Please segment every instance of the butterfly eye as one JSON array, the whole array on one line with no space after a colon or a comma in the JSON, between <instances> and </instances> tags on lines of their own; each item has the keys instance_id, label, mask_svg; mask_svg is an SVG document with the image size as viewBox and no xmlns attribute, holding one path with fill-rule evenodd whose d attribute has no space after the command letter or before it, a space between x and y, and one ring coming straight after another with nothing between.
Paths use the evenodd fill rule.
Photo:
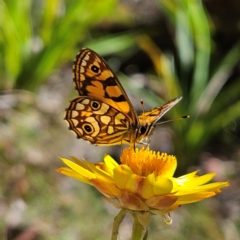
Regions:
<instances>
[{"instance_id":1,"label":"butterfly eye","mask_svg":"<svg viewBox=\"0 0 240 240\"><path fill-rule=\"evenodd\" d=\"M93 132L94 130L90 124L83 124L83 128L85 131L85 132L89 134Z\"/></svg>"},{"instance_id":2,"label":"butterfly eye","mask_svg":"<svg viewBox=\"0 0 240 240\"><path fill-rule=\"evenodd\" d=\"M94 64L91 68L92 71L96 73L100 72L99 71L99 68L96 66Z\"/></svg>"},{"instance_id":3,"label":"butterfly eye","mask_svg":"<svg viewBox=\"0 0 240 240\"><path fill-rule=\"evenodd\" d=\"M91 104L92 109L96 111L97 110L99 110L101 106L98 102L94 101L92 101Z\"/></svg>"},{"instance_id":4,"label":"butterfly eye","mask_svg":"<svg viewBox=\"0 0 240 240\"><path fill-rule=\"evenodd\" d=\"M147 130L147 126L143 126L139 129L140 131L140 132L141 135L145 134L146 130Z\"/></svg>"}]
</instances>

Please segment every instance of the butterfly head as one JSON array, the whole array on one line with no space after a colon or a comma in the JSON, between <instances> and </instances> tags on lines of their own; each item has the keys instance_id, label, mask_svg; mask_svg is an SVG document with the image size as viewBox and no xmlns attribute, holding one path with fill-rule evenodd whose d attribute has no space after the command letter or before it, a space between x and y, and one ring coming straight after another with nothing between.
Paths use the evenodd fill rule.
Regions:
<instances>
[{"instance_id":1,"label":"butterfly head","mask_svg":"<svg viewBox=\"0 0 240 240\"><path fill-rule=\"evenodd\" d=\"M128 139L130 139L129 144L133 146L135 149L135 147L137 144L146 145L146 146L149 145L150 141L150 136L151 136L156 124L150 123L150 124L145 122L144 124L140 124L139 126L134 128L136 130L131 132L133 133L129 137Z\"/></svg>"}]
</instances>

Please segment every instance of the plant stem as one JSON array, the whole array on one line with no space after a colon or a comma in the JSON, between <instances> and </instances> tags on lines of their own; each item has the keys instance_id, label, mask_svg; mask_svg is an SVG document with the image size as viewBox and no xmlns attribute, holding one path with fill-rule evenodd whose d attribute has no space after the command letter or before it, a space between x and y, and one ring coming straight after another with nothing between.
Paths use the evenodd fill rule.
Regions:
<instances>
[{"instance_id":1,"label":"plant stem","mask_svg":"<svg viewBox=\"0 0 240 240\"><path fill-rule=\"evenodd\" d=\"M131 215L133 219L132 234L131 240L141 240L145 239L146 240L147 238L147 231L145 231L145 227L144 227L140 224L136 215L134 211L129 211L129 212Z\"/></svg>"},{"instance_id":2,"label":"plant stem","mask_svg":"<svg viewBox=\"0 0 240 240\"><path fill-rule=\"evenodd\" d=\"M119 229L119 227L125 216L127 212L127 210L125 209L121 209L121 210L118 214L114 219L112 234L111 240L117 240L118 233Z\"/></svg>"}]
</instances>

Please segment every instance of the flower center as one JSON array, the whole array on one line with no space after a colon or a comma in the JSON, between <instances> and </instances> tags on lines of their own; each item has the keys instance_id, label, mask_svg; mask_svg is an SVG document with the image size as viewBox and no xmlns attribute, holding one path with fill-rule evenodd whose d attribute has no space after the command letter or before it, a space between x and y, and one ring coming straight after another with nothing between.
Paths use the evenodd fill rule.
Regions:
<instances>
[{"instance_id":1,"label":"flower center","mask_svg":"<svg viewBox=\"0 0 240 240\"><path fill-rule=\"evenodd\" d=\"M139 149L134 149L130 147L123 150L122 154L120 159L122 163L128 165L134 173L142 176L146 176L152 173L154 173L156 177L157 176L161 175L162 176L170 175L172 176L176 168L176 159L174 156L168 155L165 153L156 152L151 150L143 148Z\"/></svg>"}]
</instances>

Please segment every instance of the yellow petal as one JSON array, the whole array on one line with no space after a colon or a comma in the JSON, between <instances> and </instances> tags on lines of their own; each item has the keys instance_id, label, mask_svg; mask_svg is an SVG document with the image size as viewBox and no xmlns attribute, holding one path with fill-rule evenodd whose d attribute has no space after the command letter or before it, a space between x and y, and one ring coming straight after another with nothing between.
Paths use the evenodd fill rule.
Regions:
<instances>
[{"instance_id":1,"label":"yellow petal","mask_svg":"<svg viewBox=\"0 0 240 240\"><path fill-rule=\"evenodd\" d=\"M146 178L148 178L152 186L153 191L155 195L159 195L168 194L172 191L173 185L172 181L170 179L163 177L158 176L155 178L153 174L151 174Z\"/></svg>"},{"instance_id":2,"label":"yellow petal","mask_svg":"<svg viewBox=\"0 0 240 240\"><path fill-rule=\"evenodd\" d=\"M186 181L189 181L193 179L196 175L198 172L199 171L195 171L184 175L177 178L174 179L184 182L183 183Z\"/></svg>"},{"instance_id":3,"label":"yellow petal","mask_svg":"<svg viewBox=\"0 0 240 240\"><path fill-rule=\"evenodd\" d=\"M204 199L209 198L216 195L216 193L214 192L204 192L202 193L189 194L187 195L179 196L177 202L180 205L187 204L199 201Z\"/></svg>"},{"instance_id":4,"label":"yellow petal","mask_svg":"<svg viewBox=\"0 0 240 240\"><path fill-rule=\"evenodd\" d=\"M186 182L184 179L184 187L189 187L191 188L197 186L202 185L210 181L214 177L215 173L210 173L200 176L195 176L195 177L190 179L186 178ZM180 183L179 179L176 179L176 181L178 181Z\"/></svg>"},{"instance_id":5,"label":"yellow petal","mask_svg":"<svg viewBox=\"0 0 240 240\"><path fill-rule=\"evenodd\" d=\"M107 180L111 181L112 178L113 177L109 176L109 174L100 168L101 164L94 164L87 161L85 161L86 164L90 170L91 171L99 178L103 178L102 179L107 181Z\"/></svg>"},{"instance_id":6,"label":"yellow petal","mask_svg":"<svg viewBox=\"0 0 240 240\"><path fill-rule=\"evenodd\" d=\"M142 191L143 181L143 177L140 176L135 174L131 174L129 178L128 179L128 180L124 189L128 191L136 194L141 195Z\"/></svg>"},{"instance_id":7,"label":"yellow petal","mask_svg":"<svg viewBox=\"0 0 240 240\"><path fill-rule=\"evenodd\" d=\"M71 169L63 167L56 169L56 171L67 176L74 178L85 183L90 184L91 184L88 179L77 173Z\"/></svg>"},{"instance_id":8,"label":"yellow petal","mask_svg":"<svg viewBox=\"0 0 240 240\"><path fill-rule=\"evenodd\" d=\"M205 192L216 191L224 187L226 187L230 184L227 182L215 182L217 183L212 183L204 185L191 188L185 188L185 186L180 189L179 190L176 194L178 196L182 195L186 195L192 193Z\"/></svg>"},{"instance_id":9,"label":"yellow petal","mask_svg":"<svg viewBox=\"0 0 240 240\"><path fill-rule=\"evenodd\" d=\"M142 186L142 190L141 194L142 198L147 199L148 199L154 196L155 195L153 189L153 187L149 179L147 178L149 177L145 178L144 179Z\"/></svg>"},{"instance_id":10,"label":"yellow petal","mask_svg":"<svg viewBox=\"0 0 240 240\"><path fill-rule=\"evenodd\" d=\"M120 165L116 167L115 167L113 171L113 178L118 188L123 189L125 189L126 185L128 181L128 180L132 174L132 170L126 165Z\"/></svg>"},{"instance_id":11,"label":"yellow petal","mask_svg":"<svg viewBox=\"0 0 240 240\"><path fill-rule=\"evenodd\" d=\"M111 178L113 174L112 170L108 168L104 162L101 162L94 164L97 169L101 170L101 172L102 173L98 172L102 175L103 172L105 176L106 175Z\"/></svg>"},{"instance_id":12,"label":"yellow petal","mask_svg":"<svg viewBox=\"0 0 240 240\"><path fill-rule=\"evenodd\" d=\"M89 180L90 183L104 195L107 197L112 198L119 197L117 196L121 195L121 190L120 190L112 183L102 181L98 179L93 179Z\"/></svg>"},{"instance_id":13,"label":"yellow petal","mask_svg":"<svg viewBox=\"0 0 240 240\"><path fill-rule=\"evenodd\" d=\"M73 156L71 156L71 160L72 158L74 162L80 166L84 168L89 170L91 169L88 169L88 167L85 160L80 160L77 158Z\"/></svg>"},{"instance_id":14,"label":"yellow petal","mask_svg":"<svg viewBox=\"0 0 240 240\"><path fill-rule=\"evenodd\" d=\"M109 155L105 155L104 157L104 161L107 167L112 170L117 166L120 165Z\"/></svg>"},{"instance_id":15,"label":"yellow petal","mask_svg":"<svg viewBox=\"0 0 240 240\"><path fill-rule=\"evenodd\" d=\"M67 159L63 158L60 159L70 168L77 173L81 175L86 178L95 178L95 174L94 174L90 171L89 170L84 168L73 162Z\"/></svg>"}]
</instances>

